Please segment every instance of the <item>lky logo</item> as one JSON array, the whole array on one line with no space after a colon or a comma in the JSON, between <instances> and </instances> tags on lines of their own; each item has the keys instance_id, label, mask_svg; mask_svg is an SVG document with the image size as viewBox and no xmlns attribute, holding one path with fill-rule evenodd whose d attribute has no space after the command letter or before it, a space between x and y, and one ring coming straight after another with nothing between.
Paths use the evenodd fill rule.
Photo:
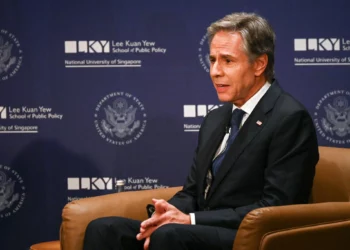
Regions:
<instances>
[{"instance_id":1,"label":"lky logo","mask_svg":"<svg viewBox=\"0 0 350 250\"><path fill-rule=\"evenodd\" d=\"M92 40L88 41L65 41L65 53L110 53L110 42L105 40Z\"/></svg>"},{"instance_id":2,"label":"lky logo","mask_svg":"<svg viewBox=\"0 0 350 250\"><path fill-rule=\"evenodd\" d=\"M186 118L193 117L205 117L210 111L215 109L223 105L184 105L184 117Z\"/></svg>"},{"instance_id":3,"label":"lky logo","mask_svg":"<svg viewBox=\"0 0 350 250\"><path fill-rule=\"evenodd\" d=\"M7 119L7 108L2 106L0 106L0 119Z\"/></svg>"},{"instance_id":4,"label":"lky logo","mask_svg":"<svg viewBox=\"0 0 350 250\"><path fill-rule=\"evenodd\" d=\"M67 178L67 184L68 190L113 190L113 187L114 179L110 177L84 177L80 178Z\"/></svg>"},{"instance_id":5,"label":"lky logo","mask_svg":"<svg viewBox=\"0 0 350 250\"><path fill-rule=\"evenodd\" d=\"M311 38L307 39L294 39L294 50L297 51L340 51L340 39L338 38L320 38L318 39L314 38Z\"/></svg>"}]
</instances>

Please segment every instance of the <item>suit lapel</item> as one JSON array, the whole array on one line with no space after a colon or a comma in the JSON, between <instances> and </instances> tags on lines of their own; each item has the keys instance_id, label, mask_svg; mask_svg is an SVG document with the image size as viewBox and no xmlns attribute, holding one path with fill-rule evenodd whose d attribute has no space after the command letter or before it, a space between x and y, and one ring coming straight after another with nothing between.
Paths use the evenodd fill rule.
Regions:
<instances>
[{"instance_id":1,"label":"suit lapel","mask_svg":"<svg viewBox=\"0 0 350 250\"><path fill-rule=\"evenodd\" d=\"M215 190L224 178L230 169L239 166L235 166L235 163L239 157L256 136L264 127L268 120L268 113L273 107L278 97L282 91L277 82L275 81L254 109L240 130L237 136L232 144L229 149L223 161L213 182L208 195L207 199L208 201Z\"/></svg>"}]
</instances>

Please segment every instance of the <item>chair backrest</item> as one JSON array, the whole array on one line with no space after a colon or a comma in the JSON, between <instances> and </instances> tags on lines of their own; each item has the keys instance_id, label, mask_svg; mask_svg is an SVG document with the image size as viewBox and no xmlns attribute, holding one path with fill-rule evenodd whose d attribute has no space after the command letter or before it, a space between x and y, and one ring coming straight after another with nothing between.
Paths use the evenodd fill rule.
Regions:
<instances>
[{"instance_id":1,"label":"chair backrest","mask_svg":"<svg viewBox=\"0 0 350 250\"><path fill-rule=\"evenodd\" d=\"M319 147L320 158L318 163L316 167L316 173L313 185L312 192L310 199L311 203L329 202L346 201L350 201L350 148Z\"/></svg>"}]
</instances>

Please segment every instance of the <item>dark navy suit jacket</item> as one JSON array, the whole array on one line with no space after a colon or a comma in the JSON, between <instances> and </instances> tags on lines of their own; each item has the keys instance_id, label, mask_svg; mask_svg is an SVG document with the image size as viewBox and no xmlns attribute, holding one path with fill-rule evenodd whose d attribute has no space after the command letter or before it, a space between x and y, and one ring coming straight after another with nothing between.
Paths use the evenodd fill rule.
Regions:
<instances>
[{"instance_id":1,"label":"dark navy suit jacket","mask_svg":"<svg viewBox=\"0 0 350 250\"><path fill-rule=\"evenodd\" d=\"M229 123L232 111L232 104L226 104L221 107L210 112L203 121L199 134L198 142L190 172L182 190L168 201L185 213L195 213L196 224L216 226L237 229L244 216L252 210L260 207L307 203L309 198L315 172L315 166L319 159L317 139L312 119L306 109L297 101L281 89L278 83L274 81L241 128L235 140L229 149L213 182L207 198L204 199L205 180L208 170L211 166L212 160L225 134L225 128Z\"/></svg>"}]
</instances>

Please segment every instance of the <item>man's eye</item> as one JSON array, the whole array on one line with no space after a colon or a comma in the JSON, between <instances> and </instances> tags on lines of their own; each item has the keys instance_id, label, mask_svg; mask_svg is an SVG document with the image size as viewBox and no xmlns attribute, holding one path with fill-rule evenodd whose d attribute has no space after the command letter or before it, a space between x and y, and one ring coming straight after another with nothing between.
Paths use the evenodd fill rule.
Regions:
<instances>
[{"instance_id":1,"label":"man's eye","mask_svg":"<svg viewBox=\"0 0 350 250\"><path fill-rule=\"evenodd\" d=\"M233 61L229 59L224 60L227 62L225 63L231 63Z\"/></svg>"},{"instance_id":2,"label":"man's eye","mask_svg":"<svg viewBox=\"0 0 350 250\"><path fill-rule=\"evenodd\" d=\"M215 59L213 58L209 58L209 61L212 63L216 62L215 61Z\"/></svg>"}]
</instances>

